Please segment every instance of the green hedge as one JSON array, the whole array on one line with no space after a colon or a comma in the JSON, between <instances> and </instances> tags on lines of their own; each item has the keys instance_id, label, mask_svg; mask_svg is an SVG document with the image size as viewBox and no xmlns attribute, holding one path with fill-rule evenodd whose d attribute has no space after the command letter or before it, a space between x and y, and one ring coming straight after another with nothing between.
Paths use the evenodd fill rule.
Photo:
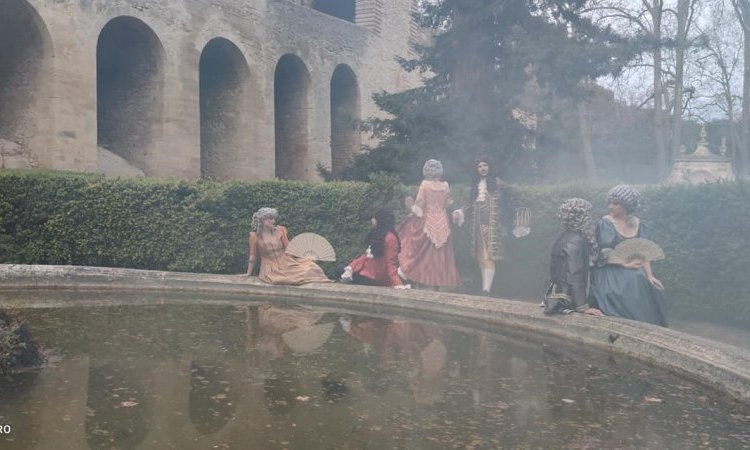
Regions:
<instances>
[{"instance_id":1,"label":"green hedge","mask_svg":"<svg viewBox=\"0 0 750 450\"><path fill-rule=\"evenodd\" d=\"M263 205L279 208L279 223L287 225L292 235L311 230L328 238L337 251L337 263L323 265L329 276L336 276L345 264L360 253L373 208L388 205L403 214L402 199L406 192L414 192L384 175L373 176L370 183L338 182L313 184L288 181L242 182L174 181L150 179L120 179L72 173L0 171L0 263L85 265L218 273L242 273L246 270L247 238L251 213ZM643 207L639 215L648 226L651 238L663 247L668 259L654 264L655 273L668 286L670 314L735 319L738 323L750 319L750 244L745 243L750 231L750 184L744 181L693 186L652 186L643 188ZM549 187L514 187L512 205L530 208L532 235L521 239L507 238L507 259L499 265L495 289L499 295L511 298L540 299L547 285L550 247L560 229L555 215L560 201L576 195L594 202L596 217L606 213L606 191L610 186L570 185ZM479 274L469 253L468 227L454 230L457 261L466 280L465 292L473 292L479 283ZM466 187L453 186L457 205L466 201ZM512 214L506 215L506 224L510 229Z\"/></svg>"},{"instance_id":2,"label":"green hedge","mask_svg":"<svg viewBox=\"0 0 750 450\"><path fill-rule=\"evenodd\" d=\"M642 207L638 214L647 227L649 237L665 250L666 260L653 263L655 275L662 280L667 288L669 301L668 308L671 317L683 317L730 320L746 327L750 319L750 245L747 239L750 232L750 182L737 182L696 185L650 186L639 188L643 196ZM564 199L575 196L588 199L593 203L595 218L607 213L606 192L611 186L568 185L544 188L532 187L515 188L514 205L528 206L531 211L531 235L522 239L509 238L507 242L509 257L499 268L496 286L500 294L507 297L541 299L547 284L550 247L560 229L556 217L557 207Z\"/></svg>"},{"instance_id":3,"label":"green hedge","mask_svg":"<svg viewBox=\"0 0 750 450\"><path fill-rule=\"evenodd\" d=\"M378 205L395 205L403 195L403 188L386 176L374 177L372 183L345 182L318 184L283 181L271 181L255 183L134 179L125 180L92 175L5 171L0 174L0 263L85 265L231 274L245 272L247 262L247 238L251 214L264 205L279 209L279 223L288 227L292 235L308 231L316 232L328 238L338 253L338 263L324 265L331 276L362 250L362 240L369 226L372 209Z\"/></svg>"}]
</instances>

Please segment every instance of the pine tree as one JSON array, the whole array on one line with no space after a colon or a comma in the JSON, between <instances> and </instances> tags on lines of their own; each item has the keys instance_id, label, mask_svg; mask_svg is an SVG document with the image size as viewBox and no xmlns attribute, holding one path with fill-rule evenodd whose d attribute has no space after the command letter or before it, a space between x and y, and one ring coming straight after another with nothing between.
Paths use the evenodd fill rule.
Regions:
<instances>
[{"instance_id":1,"label":"pine tree","mask_svg":"<svg viewBox=\"0 0 750 450\"><path fill-rule=\"evenodd\" d=\"M421 163L428 158L440 158L455 181L469 176L473 160L480 154L492 156L499 165L501 174L511 179L533 177L537 159L546 157L561 143L547 137L561 134L545 118L553 116L554 105L563 103L559 99L579 99L586 95L585 82L615 71L638 51L636 47L608 30L598 28L581 16L585 0L440 0L423 3L418 18L422 26L430 28L434 35L432 46L416 47L417 59L400 61L405 70L417 70L426 76L423 85L398 93L378 93L373 100L389 117L368 120L367 125L380 144L357 158L342 177L352 179L366 179L369 173L379 171L394 173L407 183L421 180Z\"/></svg>"}]
</instances>

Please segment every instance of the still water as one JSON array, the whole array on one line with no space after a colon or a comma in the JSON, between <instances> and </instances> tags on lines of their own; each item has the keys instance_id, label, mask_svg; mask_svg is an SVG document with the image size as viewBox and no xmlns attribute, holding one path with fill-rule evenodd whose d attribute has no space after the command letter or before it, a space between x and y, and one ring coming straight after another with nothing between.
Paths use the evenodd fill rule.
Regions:
<instances>
[{"instance_id":1,"label":"still water","mask_svg":"<svg viewBox=\"0 0 750 450\"><path fill-rule=\"evenodd\" d=\"M18 310L48 352L49 362L45 368L0 380L0 425L7 425L0 437L0 448L271 449L374 449L627 448L679 449L700 448L750 448L750 408L702 386L650 366L570 344L478 326L475 330L462 326L384 316L370 317L337 309L266 303L66 307Z\"/></svg>"}]
</instances>

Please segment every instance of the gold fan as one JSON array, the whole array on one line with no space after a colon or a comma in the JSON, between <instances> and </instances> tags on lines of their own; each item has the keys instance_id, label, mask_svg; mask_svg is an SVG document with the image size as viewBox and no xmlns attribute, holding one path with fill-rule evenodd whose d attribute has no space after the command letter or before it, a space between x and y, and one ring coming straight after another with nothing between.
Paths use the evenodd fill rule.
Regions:
<instances>
[{"instance_id":1,"label":"gold fan","mask_svg":"<svg viewBox=\"0 0 750 450\"><path fill-rule=\"evenodd\" d=\"M664 259L665 255L662 249L655 242L642 238L635 238L625 240L616 246L608 256L608 260L611 262L628 263L634 260L640 260L647 262Z\"/></svg>"},{"instance_id":2,"label":"gold fan","mask_svg":"<svg viewBox=\"0 0 750 450\"><path fill-rule=\"evenodd\" d=\"M295 256L314 260L325 261L335 261L336 257L335 251L329 242L323 237L314 233L303 233L294 237L287 246L286 253Z\"/></svg>"},{"instance_id":3,"label":"gold fan","mask_svg":"<svg viewBox=\"0 0 750 450\"><path fill-rule=\"evenodd\" d=\"M294 329L282 334L282 338L285 344L297 353L309 353L315 350L325 344L332 333L334 326L330 321L329 323L318 324Z\"/></svg>"}]
</instances>

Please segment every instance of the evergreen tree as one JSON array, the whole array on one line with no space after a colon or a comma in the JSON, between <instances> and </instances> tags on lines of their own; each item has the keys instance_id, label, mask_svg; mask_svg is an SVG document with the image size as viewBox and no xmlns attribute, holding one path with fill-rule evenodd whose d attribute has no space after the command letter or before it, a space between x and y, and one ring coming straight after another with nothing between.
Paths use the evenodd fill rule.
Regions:
<instances>
[{"instance_id":1,"label":"evergreen tree","mask_svg":"<svg viewBox=\"0 0 750 450\"><path fill-rule=\"evenodd\" d=\"M467 179L474 159L479 154L491 155L499 165L501 174L510 180L533 177L538 158L544 158L558 142L544 135L555 136L559 132L540 124L553 115L554 98L580 98L586 94L582 82L617 70L639 50L609 30L598 28L581 16L585 0L439 0L423 3L417 18L422 26L430 28L433 34L432 45L416 48L417 59L400 61L408 71L419 70L426 78L421 86L398 93L382 92L374 96L375 102L389 117L369 119L366 124L381 144L358 157L341 176L348 179L366 179L369 173L379 171L394 173L407 183L421 180L421 163L428 158L440 158L455 181Z\"/></svg>"}]
</instances>

